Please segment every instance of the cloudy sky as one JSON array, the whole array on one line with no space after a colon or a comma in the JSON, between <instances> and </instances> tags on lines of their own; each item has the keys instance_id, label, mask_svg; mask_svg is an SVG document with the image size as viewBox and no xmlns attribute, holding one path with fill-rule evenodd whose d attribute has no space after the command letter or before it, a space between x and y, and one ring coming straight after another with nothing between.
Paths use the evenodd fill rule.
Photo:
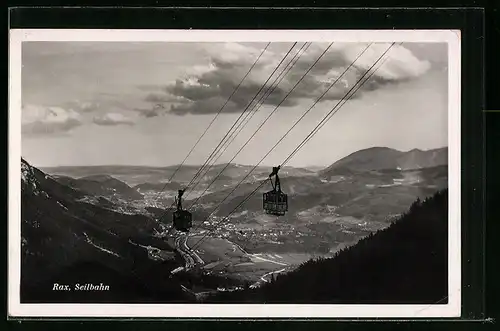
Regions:
<instances>
[{"instance_id":1,"label":"cloudy sky","mask_svg":"<svg viewBox=\"0 0 500 331\"><path fill-rule=\"evenodd\" d=\"M329 44L315 43L302 49L303 43L271 43L262 54L267 43L183 43L159 42L137 43L108 42L24 42L22 48L22 156L36 166L121 164L161 166L180 163L261 54L260 58L186 162L190 164L202 164L245 109L257 112L216 163L228 162L274 109L274 113L233 162L243 164L256 164L295 122L323 93L339 77L337 82L295 128L262 163L268 165L280 164L320 121L358 81L390 44L335 43L320 57ZM288 164L296 166L329 165L340 158L358 150L374 146L385 146L401 150L438 148L447 145L447 44L431 43L405 43L391 48L387 59L375 73ZM251 101L266 80L271 84L298 52L298 61L260 107ZM359 58L343 76L338 77L361 54ZM305 77L304 75L318 58L321 58ZM287 96L289 92L299 80L297 87Z\"/></svg>"}]
</instances>

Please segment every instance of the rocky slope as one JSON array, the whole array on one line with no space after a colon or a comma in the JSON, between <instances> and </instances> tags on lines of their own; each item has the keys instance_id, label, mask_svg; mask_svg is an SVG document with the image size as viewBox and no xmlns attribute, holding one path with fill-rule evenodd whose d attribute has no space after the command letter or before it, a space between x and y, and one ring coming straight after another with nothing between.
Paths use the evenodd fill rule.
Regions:
<instances>
[{"instance_id":1,"label":"rocky slope","mask_svg":"<svg viewBox=\"0 0 500 331\"><path fill-rule=\"evenodd\" d=\"M134 279L134 284L150 283L155 285L159 293L169 293L171 300L180 299L182 295L178 285L154 278L160 275L167 277L169 272L177 266L172 249L167 243L153 237L154 233L162 230L160 224L145 215L128 215L109 210L81 200L86 195L80 191L61 184L28 164L25 160L21 160L22 179L21 188L21 236L22 253L21 262L21 302L54 301L80 301L84 294L79 292L64 293L52 290L53 283L96 281L100 278L108 282L113 291L102 297L94 297L95 300L117 300L123 297L122 291L127 291L126 284ZM147 291L141 291L140 286L127 297L131 300L149 295ZM155 258L152 254L153 247L165 252L162 259Z\"/></svg>"},{"instance_id":2,"label":"rocky slope","mask_svg":"<svg viewBox=\"0 0 500 331\"><path fill-rule=\"evenodd\" d=\"M143 195L134 188L130 187L125 183L109 175L94 175L80 178L73 178L66 176L55 176L55 179L59 182L65 185L82 191L95 196L105 196L103 197L122 199L128 201L139 200L143 200Z\"/></svg>"}]
</instances>

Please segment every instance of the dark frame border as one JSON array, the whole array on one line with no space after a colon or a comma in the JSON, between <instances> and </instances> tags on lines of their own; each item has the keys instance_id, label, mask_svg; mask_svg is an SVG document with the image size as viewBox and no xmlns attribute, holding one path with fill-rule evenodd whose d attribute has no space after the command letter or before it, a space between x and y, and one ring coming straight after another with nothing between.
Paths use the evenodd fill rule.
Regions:
<instances>
[{"instance_id":1,"label":"dark frame border","mask_svg":"<svg viewBox=\"0 0 500 331\"><path fill-rule=\"evenodd\" d=\"M478 8L432 9L409 8L405 9L367 9L363 8L315 9L231 9L213 8L209 9L163 8L90 8L15 8L10 11L10 28L66 28L121 29L313 29L460 29L462 33L462 103L462 144L461 148L462 164L462 319L479 320L485 318L484 287L484 248L485 242L484 183L485 179L484 98L484 11Z\"/></svg>"}]
</instances>

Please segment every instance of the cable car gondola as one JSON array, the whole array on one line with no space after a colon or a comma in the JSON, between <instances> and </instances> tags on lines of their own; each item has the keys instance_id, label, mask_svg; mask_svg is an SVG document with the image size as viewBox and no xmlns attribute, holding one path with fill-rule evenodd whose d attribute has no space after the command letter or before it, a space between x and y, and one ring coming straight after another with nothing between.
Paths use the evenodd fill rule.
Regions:
<instances>
[{"instance_id":1,"label":"cable car gondola","mask_svg":"<svg viewBox=\"0 0 500 331\"><path fill-rule=\"evenodd\" d=\"M178 190L178 197L176 198L177 208L173 214L173 225L176 230L183 232L189 232L189 230L192 226L192 214L188 211L182 209L182 195L184 194L184 190Z\"/></svg>"},{"instance_id":2,"label":"cable car gondola","mask_svg":"<svg viewBox=\"0 0 500 331\"><path fill-rule=\"evenodd\" d=\"M288 206L287 195L282 192L279 178L278 173L280 166L276 167L273 167L273 172L268 176L274 189L263 194L263 208L267 214L271 214L277 216L283 216L288 210ZM276 175L275 183L273 184L271 177Z\"/></svg>"}]
</instances>

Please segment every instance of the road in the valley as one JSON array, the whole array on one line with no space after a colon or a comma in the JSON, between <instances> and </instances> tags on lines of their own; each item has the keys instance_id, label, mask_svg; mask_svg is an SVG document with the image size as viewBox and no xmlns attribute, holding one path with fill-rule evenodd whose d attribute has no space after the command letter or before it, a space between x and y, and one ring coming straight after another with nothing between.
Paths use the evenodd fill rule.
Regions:
<instances>
[{"instance_id":1,"label":"road in the valley","mask_svg":"<svg viewBox=\"0 0 500 331\"><path fill-rule=\"evenodd\" d=\"M186 270L190 270L204 265L205 263L197 253L195 250L191 249L188 245L188 241L189 235L186 233L176 233L174 240L176 250L181 254L186 263L183 269ZM253 257L264 261L276 264L281 266L285 266L285 268L269 272L261 276L259 280L250 287L253 287L259 286L262 283L270 282L269 281L268 277L273 274L277 274L286 271L288 264L264 258L259 254L255 254Z\"/></svg>"},{"instance_id":2,"label":"road in the valley","mask_svg":"<svg viewBox=\"0 0 500 331\"><path fill-rule=\"evenodd\" d=\"M261 281L265 282L269 282L270 281L266 279L266 277L273 274L277 274L285 271L287 269L285 268L275 271L270 272L265 274L261 277Z\"/></svg>"},{"instance_id":3,"label":"road in the valley","mask_svg":"<svg viewBox=\"0 0 500 331\"><path fill-rule=\"evenodd\" d=\"M187 241L189 237L188 234L180 234L175 237L174 241L176 249L181 255L184 259L186 263L185 267L186 271L195 267L204 265L204 262L197 253L188 246Z\"/></svg>"},{"instance_id":4,"label":"road in the valley","mask_svg":"<svg viewBox=\"0 0 500 331\"><path fill-rule=\"evenodd\" d=\"M270 275L285 272L287 269L288 264L268 259L266 259L260 256L262 254L253 254L252 257L264 261L276 264L281 266L285 266L286 267L281 269L269 272L261 276L259 280L250 286L252 288L258 287L259 286L263 283L267 283L271 280L267 279Z\"/></svg>"}]
</instances>

